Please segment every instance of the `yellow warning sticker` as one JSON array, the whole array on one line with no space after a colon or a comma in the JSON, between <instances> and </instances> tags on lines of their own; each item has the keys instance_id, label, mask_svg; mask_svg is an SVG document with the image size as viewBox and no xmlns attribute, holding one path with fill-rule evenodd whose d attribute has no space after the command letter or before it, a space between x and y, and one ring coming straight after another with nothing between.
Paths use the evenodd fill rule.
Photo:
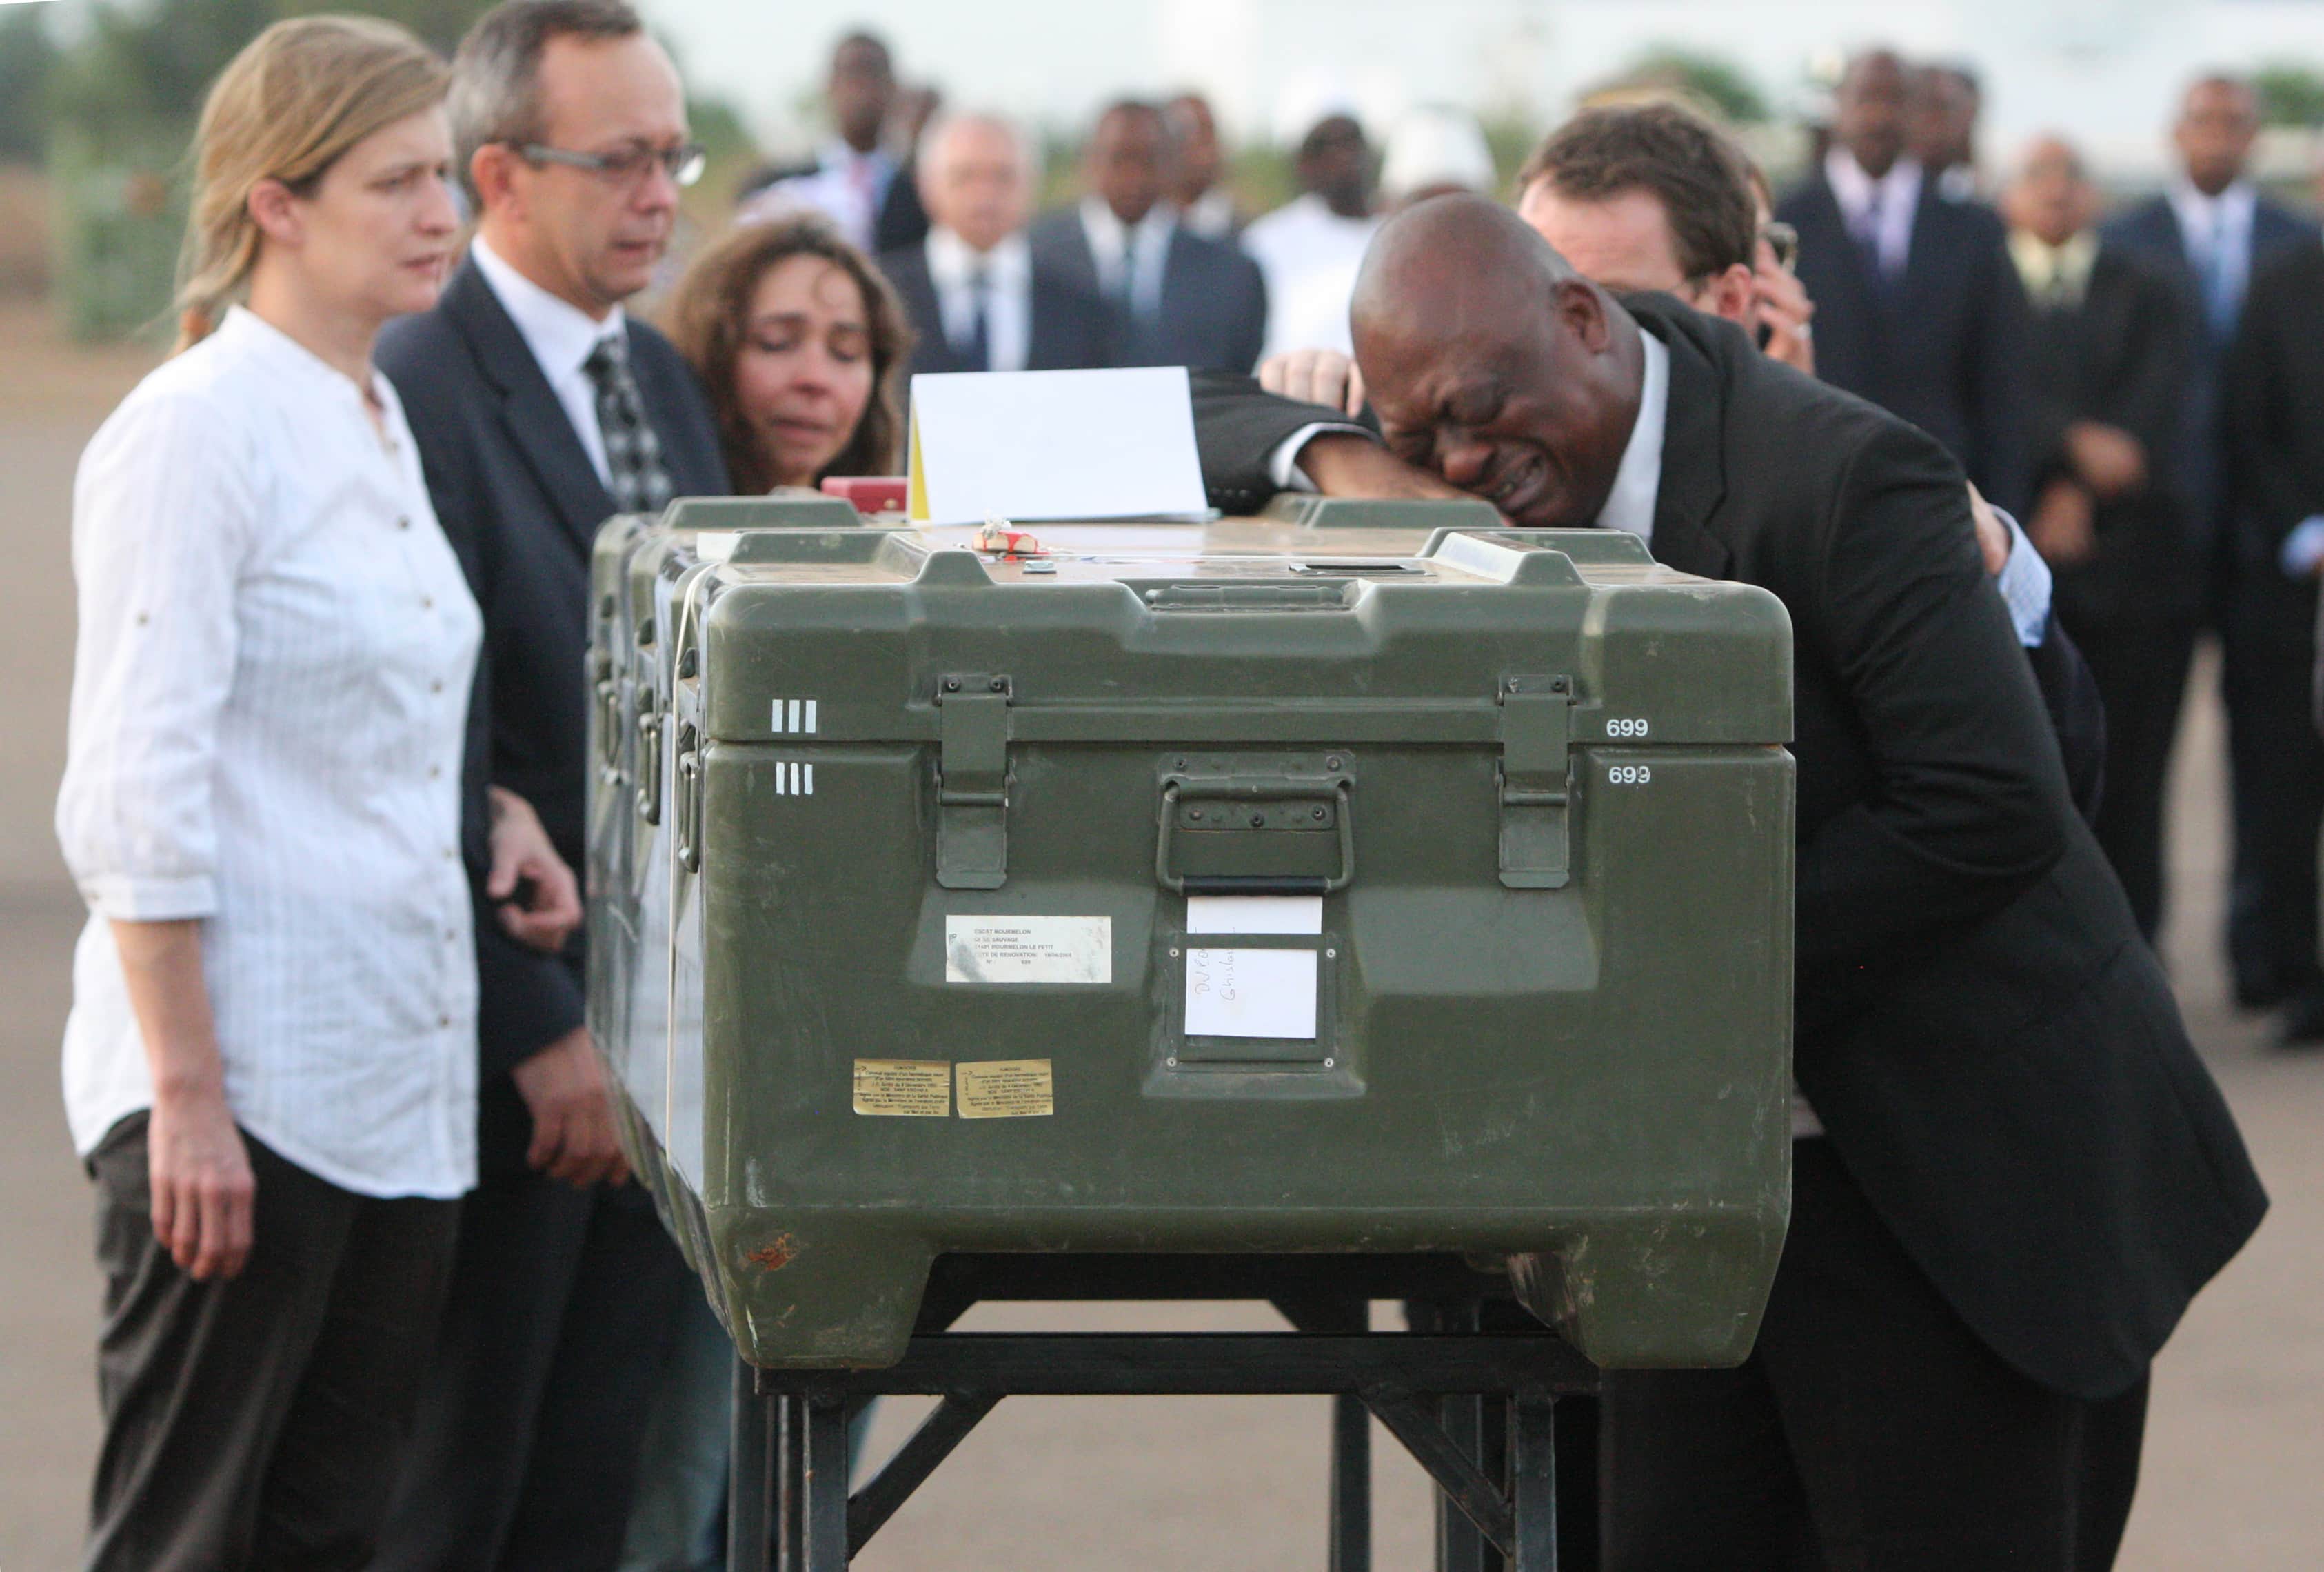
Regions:
<instances>
[{"instance_id":1,"label":"yellow warning sticker","mask_svg":"<svg viewBox=\"0 0 2324 1572\"><path fill-rule=\"evenodd\" d=\"M964 1119L1004 1118L1052 1115L1054 1112L1052 1062L1047 1059L1007 1061L963 1062L954 1067L959 1116Z\"/></svg>"},{"instance_id":2,"label":"yellow warning sticker","mask_svg":"<svg viewBox=\"0 0 2324 1572\"><path fill-rule=\"evenodd\" d=\"M853 1106L858 1115L930 1117L944 1118L951 1114L952 1068L948 1062L859 1059L854 1061Z\"/></svg>"}]
</instances>

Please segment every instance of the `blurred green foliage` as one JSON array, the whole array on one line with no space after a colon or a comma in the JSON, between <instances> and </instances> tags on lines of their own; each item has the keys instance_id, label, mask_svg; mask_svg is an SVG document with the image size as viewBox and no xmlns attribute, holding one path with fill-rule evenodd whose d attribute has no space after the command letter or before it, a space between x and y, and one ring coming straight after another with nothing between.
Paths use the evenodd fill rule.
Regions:
<instances>
[{"instance_id":1,"label":"blurred green foliage","mask_svg":"<svg viewBox=\"0 0 2324 1572\"><path fill-rule=\"evenodd\" d=\"M46 29L44 11L36 6L25 6L0 12L0 162L37 163L44 158L47 142L48 88L56 68L58 51Z\"/></svg>"},{"instance_id":2,"label":"blurred green foliage","mask_svg":"<svg viewBox=\"0 0 2324 1572\"><path fill-rule=\"evenodd\" d=\"M1643 90L1672 91L1694 99L1729 123L1739 125L1762 124L1772 116L1767 100L1753 79L1738 65L1718 57L1674 45L1657 45L1642 53L1629 66L1588 95Z\"/></svg>"},{"instance_id":3,"label":"blurred green foliage","mask_svg":"<svg viewBox=\"0 0 2324 1572\"><path fill-rule=\"evenodd\" d=\"M2259 97L2263 123L2271 125L2307 128L2324 126L2324 71L2304 63L2280 60L2254 71L2252 80Z\"/></svg>"}]
</instances>

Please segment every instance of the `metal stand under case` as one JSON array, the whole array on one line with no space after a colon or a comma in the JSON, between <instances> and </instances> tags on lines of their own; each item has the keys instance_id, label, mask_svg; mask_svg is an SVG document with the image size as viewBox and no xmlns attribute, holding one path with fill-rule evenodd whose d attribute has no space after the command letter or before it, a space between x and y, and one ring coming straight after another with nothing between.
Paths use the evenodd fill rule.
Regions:
<instances>
[{"instance_id":1,"label":"metal stand under case","mask_svg":"<svg viewBox=\"0 0 2324 1572\"><path fill-rule=\"evenodd\" d=\"M1439 1486L1438 1572L1554 1572L1558 1565L1556 1400L1597 1392L1598 1369L1547 1331L1483 1330L1486 1306L1507 1300L1506 1281L1443 1256L954 1256L940 1261L908 1354L891 1368L779 1373L738 1364L729 1521L729 1572L839 1572L1001 1398L1014 1395L1327 1394L1333 1395L1329 1572L1370 1572L1370 1414L1400 1440ZM975 1334L948 1330L973 1304L984 1299L1266 1299L1296 1329L1265 1334ZM884 1394L933 1394L942 1401L876 1476L850 1494L847 1419L860 1400ZM1381 1334L1369 1330L1369 1302L1380 1298L1406 1300L1416 1331Z\"/></svg>"}]
</instances>

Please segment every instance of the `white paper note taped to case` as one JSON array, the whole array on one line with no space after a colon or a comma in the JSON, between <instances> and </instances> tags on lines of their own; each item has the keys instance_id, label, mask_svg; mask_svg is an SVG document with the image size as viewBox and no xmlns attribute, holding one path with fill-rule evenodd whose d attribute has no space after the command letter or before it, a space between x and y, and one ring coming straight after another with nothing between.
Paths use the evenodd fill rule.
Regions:
<instances>
[{"instance_id":1,"label":"white paper note taped to case","mask_svg":"<svg viewBox=\"0 0 2324 1572\"><path fill-rule=\"evenodd\" d=\"M908 510L912 519L941 524L976 524L996 518L1012 521L1078 520L1160 515L1202 516L1205 503L1186 372L1182 366L1042 372L925 374L912 377Z\"/></svg>"},{"instance_id":2,"label":"white paper note taped to case","mask_svg":"<svg viewBox=\"0 0 2324 1572\"><path fill-rule=\"evenodd\" d=\"M1191 934L1319 935L1322 931L1323 898L1319 896L1212 896L1192 895L1187 898L1187 931Z\"/></svg>"},{"instance_id":3,"label":"white paper note taped to case","mask_svg":"<svg viewBox=\"0 0 2324 1572\"><path fill-rule=\"evenodd\" d=\"M1282 1040L1313 1040L1317 1036L1318 957L1313 949L1188 948L1186 954L1185 1028L1185 1035Z\"/></svg>"}]
</instances>

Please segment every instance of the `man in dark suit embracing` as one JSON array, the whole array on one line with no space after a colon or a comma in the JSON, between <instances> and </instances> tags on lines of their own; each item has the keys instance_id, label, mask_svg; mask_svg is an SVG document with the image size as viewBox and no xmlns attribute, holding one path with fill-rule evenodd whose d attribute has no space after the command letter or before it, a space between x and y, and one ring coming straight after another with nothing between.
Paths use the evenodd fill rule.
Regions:
<instances>
[{"instance_id":1,"label":"man in dark suit embracing","mask_svg":"<svg viewBox=\"0 0 2324 1572\"><path fill-rule=\"evenodd\" d=\"M583 866L588 561L596 528L610 515L727 488L710 408L691 373L663 338L623 315L621 302L646 285L670 235L678 186L699 173L677 73L623 0L510 0L478 21L457 52L450 105L462 171L480 216L473 250L433 310L392 325L378 353L405 406L436 511L460 557L484 618L493 779L531 800L560 855ZM625 1181L603 1074L584 1023L580 958L520 956L480 927L480 1180L464 1207L447 1317L392 1517L374 1566L387 1572L612 1569L621 1552L649 1404L689 1277L642 1188Z\"/></svg>"},{"instance_id":2,"label":"man in dark suit embracing","mask_svg":"<svg viewBox=\"0 0 2324 1572\"><path fill-rule=\"evenodd\" d=\"M2194 1293L2243 1244L2266 1206L2228 1113L2185 1035L2173 998L2095 843L2070 807L2058 749L2004 606L1978 556L1960 470L1926 434L1757 354L1736 327L1653 295L1618 303L1496 204L1456 196L1419 205L1384 227L1360 278L1352 318L1358 358L1394 455L1497 505L1517 526L1630 529L1670 568L1769 588L1793 616L1798 793L1795 1073L1801 1088L1790 1233L1755 1354L1738 1370L1614 1373L1607 1382L1603 1449L1609 1568L2012 1566L2066 1572L2108 1564L2135 1487L2148 1365ZM1316 412L1285 401L1276 441Z\"/></svg>"},{"instance_id":3,"label":"man in dark suit embracing","mask_svg":"<svg viewBox=\"0 0 2324 1572\"><path fill-rule=\"evenodd\" d=\"M1947 200L1905 149L1906 69L1895 54L1876 49L1851 60L1835 96L1834 147L1775 210L1800 235L1798 276L1817 306L1813 325L1818 375L1903 418L1936 438L1994 504L2024 515L2027 477L2023 443L2024 299L2005 252L2002 225L1992 210L1973 200Z\"/></svg>"}]
</instances>

